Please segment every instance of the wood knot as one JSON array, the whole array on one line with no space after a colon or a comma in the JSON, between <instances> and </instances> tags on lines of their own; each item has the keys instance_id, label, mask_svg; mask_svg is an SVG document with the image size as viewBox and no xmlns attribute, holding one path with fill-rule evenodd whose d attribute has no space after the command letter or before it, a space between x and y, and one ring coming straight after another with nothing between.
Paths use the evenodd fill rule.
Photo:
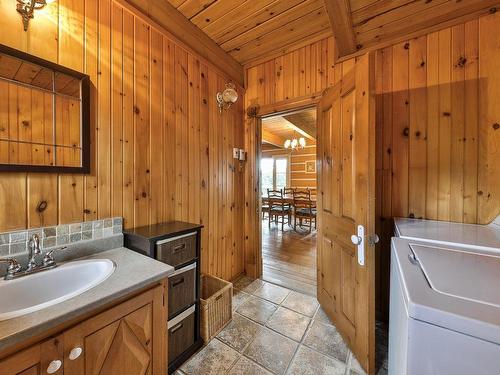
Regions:
<instances>
[{"instance_id":1,"label":"wood knot","mask_svg":"<svg viewBox=\"0 0 500 375\"><path fill-rule=\"evenodd\" d=\"M494 123L492 126L494 130L498 130L500 128L500 124L498 123Z\"/></svg>"},{"instance_id":2,"label":"wood knot","mask_svg":"<svg viewBox=\"0 0 500 375\"><path fill-rule=\"evenodd\" d=\"M134 113L138 115L139 113L140 115L140 109L136 106L134 106Z\"/></svg>"},{"instance_id":3,"label":"wood knot","mask_svg":"<svg viewBox=\"0 0 500 375\"><path fill-rule=\"evenodd\" d=\"M389 156L392 152L391 148L388 148L387 150L387 154L389 154Z\"/></svg>"},{"instance_id":4,"label":"wood knot","mask_svg":"<svg viewBox=\"0 0 500 375\"><path fill-rule=\"evenodd\" d=\"M421 60L420 67L424 67L426 63L424 62L426 61L422 61Z\"/></svg>"},{"instance_id":5,"label":"wood knot","mask_svg":"<svg viewBox=\"0 0 500 375\"><path fill-rule=\"evenodd\" d=\"M205 98L202 100L203 104L207 104L207 100Z\"/></svg>"},{"instance_id":6,"label":"wood knot","mask_svg":"<svg viewBox=\"0 0 500 375\"><path fill-rule=\"evenodd\" d=\"M356 47L357 50L359 50L363 48L363 45L361 44L357 44Z\"/></svg>"},{"instance_id":7,"label":"wood knot","mask_svg":"<svg viewBox=\"0 0 500 375\"><path fill-rule=\"evenodd\" d=\"M409 128L407 127L405 127L403 131L403 136L408 137L409 135Z\"/></svg>"},{"instance_id":8,"label":"wood knot","mask_svg":"<svg viewBox=\"0 0 500 375\"><path fill-rule=\"evenodd\" d=\"M22 124L24 127L29 127L30 123L28 120L24 120L23 119Z\"/></svg>"},{"instance_id":9,"label":"wood knot","mask_svg":"<svg viewBox=\"0 0 500 375\"><path fill-rule=\"evenodd\" d=\"M410 43L408 42L407 41L404 45L404 49L407 50L410 48Z\"/></svg>"},{"instance_id":10,"label":"wood knot","mask_svg":"<svg viewBox=\"0 0 500 375\"><path fill-rule=\"evenodd\" d=\"M91 214L91 210L87 209L84 209L83 212L85 214Z\"/></svg>"},{"instance_id":11,"label":"wood knot","mask_svg":"<svg viewBox=\"0 0 500 375\"><path fill-rule=\"evenodd\" d=\"M443 116L448 117L452 116L451 115L451 113L449 112L443 112Z\"/></svg>"},{"instance_id":12,"label":"wood knot","mask_svg":"<svg viewBox=\"0 0 500 375\"><path fill-rule=\"evenodd\" d=\"M421 133L420 131L416 131L415 134L416 137L420 137Z\"/></svg>"},{"instance_id":13,"label":"wood knot","mask_svg":"<svg viewBox=\"0 0 500 375\"><path fill-rule=\"evenodd\" d=\"M497 10L497 8L495 7L493 7L489 9L489 13L491 14L495 14Z\"/></svg>"},{"instance_id":14,"label":"wood knot","mask_svg":"<svg viewBox=\"0 0 500 375\"><path fill-rule=\"evenodd\" d=\"M147 197L147 193L146 192L142 192L142 197L145 198Z\"/></svg>"},{"instance_id":15,"label":"wood knot","mask_svg":"<svg viewBox=\"0 0 500 375\"><path fill-rule=\"evenodd\" d=\"M467 60L468 59L464 56L461 56L458 60L456 64L457 67L465 67Z\"/></svg>"}]
</instances>

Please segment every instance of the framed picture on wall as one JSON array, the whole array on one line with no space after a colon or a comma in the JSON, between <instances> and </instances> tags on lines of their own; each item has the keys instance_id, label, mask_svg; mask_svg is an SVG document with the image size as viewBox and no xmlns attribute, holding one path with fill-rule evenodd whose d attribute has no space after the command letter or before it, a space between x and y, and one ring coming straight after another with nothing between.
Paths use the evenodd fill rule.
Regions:
<instances>
[{"instance_id":1,"label":"framed picture on wall","mask_svg":"<svg viewBox=\"0 0 500 375\"><path fill-rule=\"evenodd\" d=\"M306 168L305 168L307 173L315 173L316 171L316 162L314 161L306 161Z\"/></svg>"}]
</instances>

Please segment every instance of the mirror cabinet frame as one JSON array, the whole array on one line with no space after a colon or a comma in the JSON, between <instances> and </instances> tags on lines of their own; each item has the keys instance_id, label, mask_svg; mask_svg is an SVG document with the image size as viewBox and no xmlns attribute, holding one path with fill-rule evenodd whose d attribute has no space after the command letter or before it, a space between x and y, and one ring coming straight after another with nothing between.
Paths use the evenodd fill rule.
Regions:
<instances>
[{"instance_id":1,"label":"mirror cabinet frame","mask_svg":"<svg viewBox=\"0 0 500 375\"><path fill-rule=\"evenodd\" d=\"M20 60L37 65L50 70L55 73L61 73L75 78L80 81L81 92L80 97L81 104L80 107L80 128L81 150L81 166L76 166L39 165L25 164L6 164L0 163L0 171L9 172L29 172L52 173L65 173L90 174L90 110L90 76L85 74L52 62L40 58L7 46L0 44L0 53L11 56ZM32 85L19 82L19 85L31 87L37 90L37 87ZM53 109L52 117L55 119L56 114ZM57 96L55 90L53 95ZM16 80L11 82L15 84Z\"/></svg>"}]
</instances>

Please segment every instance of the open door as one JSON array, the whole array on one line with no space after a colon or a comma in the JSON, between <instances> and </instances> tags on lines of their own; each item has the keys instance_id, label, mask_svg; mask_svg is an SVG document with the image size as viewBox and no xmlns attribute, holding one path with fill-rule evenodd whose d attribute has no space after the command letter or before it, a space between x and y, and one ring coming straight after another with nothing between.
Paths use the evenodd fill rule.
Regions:
<instances>
[{"instance_id":1,"label":"open door","mask_svg":"<svg viewBox=\"0 0 500 375\"><path fill-rule=\"evenodd\" d=\"M375 373L375 243L379 240L374 233L375 227L375 115L374 82L374 54L368 54L359 58L352 70L337 84L325 92L317 107L318 115L318 203L318 299L323 309L331 319L360 363L370 375Z\"/></svg>"}]
</instances>

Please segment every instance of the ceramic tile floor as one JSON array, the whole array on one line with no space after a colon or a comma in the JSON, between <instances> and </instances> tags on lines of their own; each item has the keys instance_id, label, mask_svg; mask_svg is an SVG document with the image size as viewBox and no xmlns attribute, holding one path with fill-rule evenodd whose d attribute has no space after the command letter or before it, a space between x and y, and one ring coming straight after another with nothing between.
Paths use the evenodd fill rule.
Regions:
<instances>
[{"instance_id":1,"label":"ceramic tile floor","mask_svg":"<svg viewBox=\"0 0 500 375\"><path fill-rule=\"evenodd\" d=\"M175 374L180 375L284 375L302 374L307 375L361 375L365 374L361 367L319 305L315 298L260 280L254 280L243 276L234 283L233 319L220 333L184 364ZM379 369L378 375L387 375L387 336L382 325L377 324L377 361Z\"/></svg>"}]
</instances>

